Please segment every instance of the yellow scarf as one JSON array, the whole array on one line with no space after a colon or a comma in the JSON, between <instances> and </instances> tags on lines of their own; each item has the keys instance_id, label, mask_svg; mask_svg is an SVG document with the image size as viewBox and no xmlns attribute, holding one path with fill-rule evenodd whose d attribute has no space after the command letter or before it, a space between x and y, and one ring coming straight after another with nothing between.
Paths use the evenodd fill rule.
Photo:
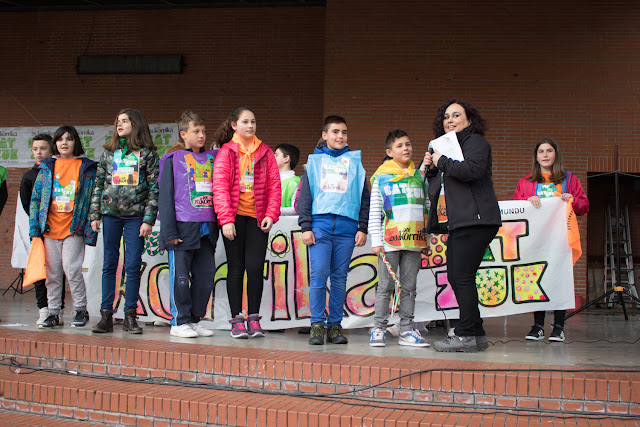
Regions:
<instances>
[{"instance_id":1,"label":"yellow scarf","mask_svg":"<svg viewBox=\"0 0 640 427\"><path fill-rule=\"evenodd\" d=\"M376 171L370 180L373 184L373 179L377 174L384 175L388 174L391 175L396 175L395 177L389 180L389 182L397 182L403 179L408 176L413 176L415 172L415 167L414 163L410 160L406 173L402 167L400 167L394 160L390 160L381 165Z\"/></svg>"},{"instance_id":2,"label":"yellow scarf","mask_svg":"<svg viewBox=\"0 0 640 427\"><path fill-rule=\"evenodd\" d=\"M247 170L252 177L253 174L253 161L255 152L262 142L254 135L247 149L244 144L238 135L234 132L232 139L233 142L238 144L239 148L239 170L241 178L246 174Z\"/></svg>"}]
</instances>

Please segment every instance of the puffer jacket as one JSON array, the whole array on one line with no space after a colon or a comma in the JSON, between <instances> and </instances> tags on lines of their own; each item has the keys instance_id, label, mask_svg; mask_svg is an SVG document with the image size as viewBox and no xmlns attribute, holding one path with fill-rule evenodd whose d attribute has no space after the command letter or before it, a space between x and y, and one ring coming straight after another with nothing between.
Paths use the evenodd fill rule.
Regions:
<instances>
[{"instance_id":1,"label":"puffer jacket","mask_svg":"<svg viewBox=\"0 0 640 427\"><path fill-rule=\"evenodd\" d=\"M153 226L156 220L158 209L158 188L159 161L156 151L148 148L141 148L140 153L139 178L139 185L120 185L116 186L112 184L114 152L106 150L101 157L98 166L95 186L91 200L91 205L89 221L99 220L105 215L117 217L143 217L143 222Z\"/></svg>"},{"instance_id":2,"label":"puffer jacket","mask_svg":"<svg viewBox=\"0 0 640 427\"><path fill-rule=\"evenodd\" d=\"M45 158L40 165L40 171L34 185L30 204L29 223L29 234L30 238L41 237L48 229L47 220L53 192L53 179L56 158ZM88 219L91 196L93 192L96 173L96 162L85 157L81 157L82 163L79 174L78 196L74 204L72 220L70 231L73 235L83 236L87 245L96 246L97 234L92 230L90 221Z\"/></svg>"},{"instance_id":3,"label":"puffer jacket","mask_svg":"<svg viewBox=\"0 0 640 427\"><path fill-rule=\"evenodd\" d=\"M235 222L235 217L238 209L240 193L239 188L239 149L236 143L230 141L223 145L216 157L214 168L213 190L214 206L219 226ZM270 147L262 142L255 152L254 177L254 192L256 215L257 221L259 225L266 216L270 217L275 224L280 217L281 194L281 184L276 159Z\"/></svg>"}]
</instances>

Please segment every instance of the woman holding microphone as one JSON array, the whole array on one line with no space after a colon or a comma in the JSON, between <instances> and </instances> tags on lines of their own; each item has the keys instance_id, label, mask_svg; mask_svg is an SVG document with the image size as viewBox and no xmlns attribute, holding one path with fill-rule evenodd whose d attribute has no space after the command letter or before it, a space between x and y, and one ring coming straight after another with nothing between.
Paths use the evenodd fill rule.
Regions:
<instances>
[{"instance_id":1,"label":"woman holding microphone","mask_svg":"<svg viewBox=\"0 0 640 427\"><path fill-rule=\"evenodd\" d=\"M486 123L477 110L466 101L451 99L440 107L433 122L433 130L436 138L455 131L464 159L460 161L450 159L437 151L425 153L423 163L428 167L426 175L429 180L428 196L431 203L427 229L429 233L448 234L447 251L447 274L458 303L460 316L455 328L455 336L433 343L434 350L444 352L473 352L485 350L488 346L480 315L475 277L488 245L494 238L501 224L500 210L493 186L491 146L485 138Z\"/></svg>"}]
</instances>

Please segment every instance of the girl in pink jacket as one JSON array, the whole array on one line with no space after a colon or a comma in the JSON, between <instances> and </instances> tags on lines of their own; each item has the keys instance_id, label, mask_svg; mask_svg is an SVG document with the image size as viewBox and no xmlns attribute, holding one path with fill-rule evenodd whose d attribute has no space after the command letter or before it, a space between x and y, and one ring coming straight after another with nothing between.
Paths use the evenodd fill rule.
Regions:
<instances>
[{"instance_id":1,"label":"girl in pink jacket","mask_svg":"<svg viewBox=\"0 0 640 427\"><path fill-rule=\"evenodd\" d=\"M274 154L270 148L255 136L256 121L254 112L247 107L237 107L215 133L213 143L221 146L214 165L214 178L213 182L214 208L218 218L218 225L222 227L222 231L228 265L227 282L227 290L232 318L231 336L235 338L262 337L264 333L261 327L259 312L263 289L263 266L266 253L269 232L273 224L278 221L280 215L281 187L279 172ZM247 274L248 319L244 318L242 311L243 281L245 269Z\"/></svg>"},{"instance_id":2,"label":"girl in pink jacket","mask_svg":"<svg viewBox=\"0 0 640 427\"><path fill-rule=\"evenodd\" d=\"M564 168L558 146L550 137L544 137L537 143L534 152L532 173L520 179L514 194L514 200L528 200L535 208L540 207L540 199L550 197L559 197L566 202L573 198L573 208L576 215L580 216L586 214L589 209L589 202L577 177ZM548 341L565 341L564 328L566 310L555 310L554 315L554 323L552 332ZM526 336L526 340L544 340L544 325L545 311L535 311L534 316L534 324L531 330Z\"/></svg>"}]
</instances>

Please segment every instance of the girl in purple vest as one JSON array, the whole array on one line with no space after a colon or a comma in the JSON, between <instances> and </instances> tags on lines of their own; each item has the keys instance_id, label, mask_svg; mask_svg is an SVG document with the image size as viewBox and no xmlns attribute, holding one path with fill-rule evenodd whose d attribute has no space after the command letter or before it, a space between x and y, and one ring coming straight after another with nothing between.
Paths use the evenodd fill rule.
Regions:
<instances>
[{"instance_id":1,"label":"girl in purple vest","mask_svg":"<svg viewBox=\"0 0 640 427\"><path fill-rule=\"evenodd\" d=\"M144 248L145 237L149 236L155 223L158 209L158 176L159 168L158 159L145 116L140 111L133 109L123 109L117 115L111 140L104 145L105 150L99 162L89 217L93 231L99 232L102 224L104 248L102 286L101 320L91 330L96 333L113 332L113 316L116 285L120 282L115 279L120 253L120 242L124 235L125 269L124 320L123 329L133 334L141 334L144 330L138 325L136 316L141 274L141 259ZM119 306L120 294L116 300Z\"/></svg>"}]
</instances>

